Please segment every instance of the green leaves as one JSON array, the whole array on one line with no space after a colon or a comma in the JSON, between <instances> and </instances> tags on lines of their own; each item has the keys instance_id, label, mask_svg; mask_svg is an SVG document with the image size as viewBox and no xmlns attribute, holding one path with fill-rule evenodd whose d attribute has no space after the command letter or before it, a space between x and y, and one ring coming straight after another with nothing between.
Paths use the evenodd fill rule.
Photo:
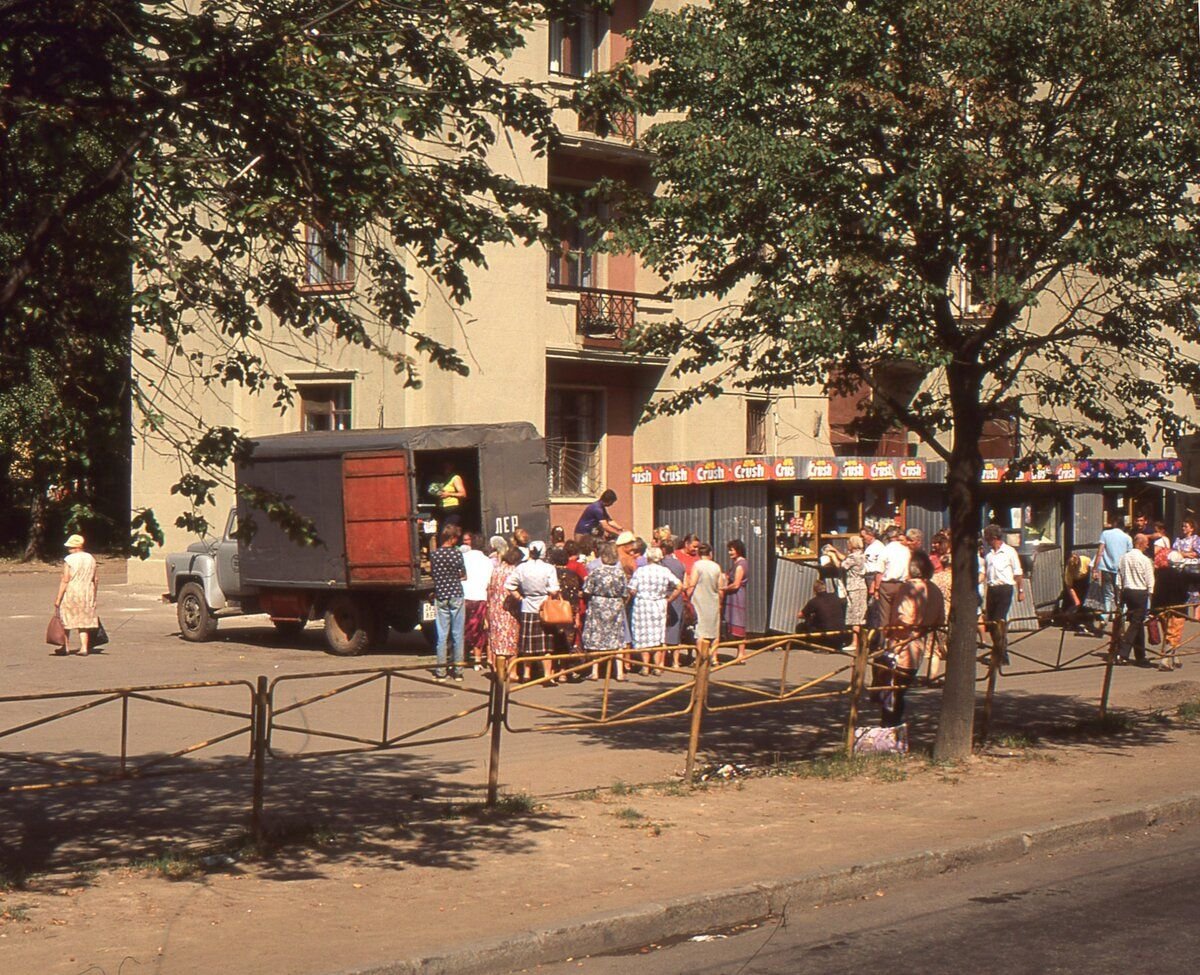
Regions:
<instances>
[{"instance_id":1,"label":"green leaves","mask_svg":"<svg viewBox=\"0 0 1200 975\"><path fill-rule=\"evenodd\" d=\"M455 305L470 299L470 275L491 245L540 239L548 194L493 169L490 156L502 131L543 151L554 138L550 106L537 87L507 77L505 62L538 20L570 7L564 0L380 0L350 4L289 0L109 0L32 0L0 9L0 353L0 386L23 382L22 349L58 347L87 317L82 295L67 299L78 266L124 302L87 322L101 344L133 345L133 395L157 436L172 430L173 445L214 476L222 453L167 392L176 380L273 392L279 380L263 345L274 335L327 336L375 351L417 385L423 364L465 372L459 353L414 326L427 285ZM313 287L305 225L345 228L357 289Z\"/></svg>"},{"instance_id":2,"label":"green leaves","mask_svg":"<svg viewBox=\"0 0 1200 975\"><path fill-rule=\"evenodd\" d=\"M1055 403L1054 423L1024 425L1062 451L1083 450L1091 440L1144 446L1150 433L1180 429L1178 386L1159 380L1164 359L1189 358L1200 255L1195 187L1200 179L1200 91L1193 62L1180 56L1195 40L1194 8L1182 2L1130 4L1100 0L934 0L762 3L715 1L649 16L635 35L631 64L591 82L577 100L592 112L634 104L659 119L645 134L657 193L619 200L609 247L636 249L657 272L671 277L677 298L737 299L728 314L641 333L644 351L682 352L680 374L720 375L720 386L757 390L826 382L841 369L870 382L877 365L900 356L930 376L920 399L884 408L947 453L957 421L1022 416L1030 420ZM972 401L951 403L947 378L961 368Z\"/></svg>"}]
</instances>

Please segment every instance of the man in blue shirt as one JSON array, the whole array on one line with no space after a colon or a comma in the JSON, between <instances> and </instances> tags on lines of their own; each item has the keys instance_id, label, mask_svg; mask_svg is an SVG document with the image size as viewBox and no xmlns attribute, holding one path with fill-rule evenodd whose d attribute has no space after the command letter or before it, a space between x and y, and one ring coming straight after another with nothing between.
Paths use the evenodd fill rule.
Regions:
<instances>
[{"instance_id":1,"label":"man in blue shirt","mask_svg":"<svg viewBox=\"0 0 1200 975\"><path fill-rule=\"evenodd\" d=\"M1120 517L1114 513L1109 513L1106 517L1106 528L1102 533L1093 565L1093 577L1101 581L1103 606L1102 626L1104 620L1112 618L1116 603L1116 582L1121 558L1134 548L1131 538L1120 526Z\"/></svg>"},{"instance_id":2,"label":"man in blue shirt","mask_svg":"<svg viewBox=\"0 0 1200 975\"><path fill-rule=\"evenodd\" d=\"M598 500L588 505L584 510L575 528L575 536L585 536L600 535L605 538L614 538L624 530L621 526L612 520L607 509L617 501L617 494L609 488L602 494Z\"/></svg>"}]
</instances>

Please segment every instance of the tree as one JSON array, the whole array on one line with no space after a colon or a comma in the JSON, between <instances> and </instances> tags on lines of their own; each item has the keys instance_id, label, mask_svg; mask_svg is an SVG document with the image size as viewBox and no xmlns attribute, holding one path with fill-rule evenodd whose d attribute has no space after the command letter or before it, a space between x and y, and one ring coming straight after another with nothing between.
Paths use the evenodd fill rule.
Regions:
<instances>
[{"instance_id":1,"label":"tree","mask_svg":"<svg viewBox=\"0 0 1200 975\"><path fill-rule=\"evenodd\" d=\"M502 131L543 150L554 133L549 104L533 86L505 77L506 61L538 19L563 12L564 0L15 0L0 3L0 286L0 385L13 388L32 381L29 351L60 349L80 320L61 312L64 275L72 255L100 254L117 264L113 284L129 293L128 315L86 327L100 346L133 347L129 394L147 420L145 434L168 441L191 466L178 487L198 506L210 498L224 464L243 444L239 433L172 410L171 383L240 384L285 406L291 394L264 352L272 334L329 335L384 355L410 384L419 384L419 358L465 373L459 353L415 328L420 293L430 284L456 305L470 298L469 269L484 265L487 246L540 239L549 194L497 172L488 156ZM352 259L370 286L352 297L308 293L302 286L307 267ZM142 512L140 541L153 537L153 518ZM97 208L114 203L116 211L98 220Z\"/></svg>"},{"instance_id":2,"label":"tree","mask_svg":"<svg viewBox=\"0 0 1200 975\"><path fill-rule=\"evenodd\" d=\"M1018 420L1025 438L1022 461L1125 444L1144 449L1157 437L1171 444L1185 422L1175 404L1184 388L1196 388L1195 305L1200 258L1195 187L1200 183L1200 93L1194 4L1180 0L793 0L786 2L716 1L648 17L635 35L628 65L595 82L580 102L593 112L628 106L663 119L646 133L657 194L613 185L609 247L635 249L685 297L719 297L722 310L703 319L644 330L637 341L648 351L682 351L675 373L695 379L691 390L657 407L676 411L733 386L755 391L862 381L875 390L867 422L905 424L947 462L954 573L949 661L935 755L949 759L970 753L975 687L975 574L980 505L980 437L987 420ZM880 380L899 358L927 377L912 399ZM968 310L955 297L959 280L976 296Z\"/></svg>"}]
</instances>

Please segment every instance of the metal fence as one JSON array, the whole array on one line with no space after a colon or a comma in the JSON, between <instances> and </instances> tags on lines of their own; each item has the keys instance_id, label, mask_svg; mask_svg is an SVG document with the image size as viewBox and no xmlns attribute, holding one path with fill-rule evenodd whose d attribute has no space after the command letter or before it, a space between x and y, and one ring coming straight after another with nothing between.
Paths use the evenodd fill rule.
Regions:
<instances>
[{"instance_id":1,"label":"metal fence","mask_svg":"<svg viewBox=\"0 0 1200 975\"><path fill-rule=\"evenodd\" d=\"M642 724L687 723L686 779L693 780L706 717L757 708L804 707L818 701L841 703L845 749L852 754L864 695L874 698L906 689L912 674L899 669L893 654L907 645L920 650L927 661L920 683L937 686L934 662L945 649L947 630L942 628L862 630L847 644L848 631L774 636L738 641L746 660L761 660L752 680L738 659L720 657L731 646L718 644L684 664L679 659L693 648L676 648L675 661L657 664L661 680L651 687L613 689L618 662L631 662L636 650L521 658L521 665L552 664L557 674L519 682L502 659L484 689L433 681L425 665L337 670L243 680L154 685L0 697L0 716L13 709L25 712L14 724L0 728L0 745L91 710L118 709L117 742L109 762L80 762L44 750L0 751L0 762L54 772L53 778L0 785L0 792L24 792L252 766L251 828L256 838L262 838L267 762L319 761L330 756L427 747L488 738L487 802L496 803L504 735L555 734ZM986 684L979 735L987 736L995 692L1002 679L1103 668L1098 712L1107 714L1122 620L1116 616L1112 636L1066 650L1064 634L1050 655L1026 652L1033 633L992 629L992 645L977 645L977 680ZM133 705L208 714L230 725L219 733L176 747L134 754L130 747ZM452 708L435 716L411 714L393 700L397 687L451 691ZM554 705L537 696L549 679L583 677L595 669L600 679L579 685L584 700ZM1167 647L1148 651L1160 663L1200 653L1199 630ZM352 703L353 728L318 712L324 703ZM357 691L374 700L369 712L346 696ZM292 735L321 747L288 748ZM224 745L226 754L196 761L196 756ZM761 678L762 663L770 663L771 677ZM379 730L364 734L363 722ZM1181 607L1160 613L1182 615ZM49 712L29 714L49 704ZM295 696L284 701L283 689Z\"/></svg>"}]
</instances>

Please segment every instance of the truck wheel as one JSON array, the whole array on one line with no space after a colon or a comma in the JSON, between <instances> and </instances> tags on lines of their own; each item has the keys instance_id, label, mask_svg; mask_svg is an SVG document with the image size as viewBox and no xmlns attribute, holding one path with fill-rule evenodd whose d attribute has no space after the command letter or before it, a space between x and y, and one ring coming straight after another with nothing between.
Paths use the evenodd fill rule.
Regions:
<instances>
[{"instance_id":1,"label":"truck wheel","mask_svg":"<svg viewBox=\"0 0 1200 975\"><path fill-rule=\"evenodd\" d=\"M353 656L363 653L369 646L373 629L373 614L364 606L349 596L338 596L331 600L324 616L324 633L328 651L333 654L341 656Z\"/></svg>"},{"instance_id":2,"label":"truck wheel","mask_svg":"<svg viewBox=\"0 0 1200 975\"><path fill-rule=\"evenodd\" d=\"M203 642L211 639L217 631L218 621L207 603L202 585L195 582L188 582L181 587L177 601L177 618L182 637L186 640L194 642Z\"/></svg>"},{"instance_id":3,"label":"truck wheel","mask_svg":"<svg viewBox=\"0 0 1200 975\"><path fill-rule=\"evenodd\" d=\"M272 621L278 636L282 638L292 639L299 636L304 630L306 625L306 621L297 619L279 619Z\"/></svg>"}]
</instances>

